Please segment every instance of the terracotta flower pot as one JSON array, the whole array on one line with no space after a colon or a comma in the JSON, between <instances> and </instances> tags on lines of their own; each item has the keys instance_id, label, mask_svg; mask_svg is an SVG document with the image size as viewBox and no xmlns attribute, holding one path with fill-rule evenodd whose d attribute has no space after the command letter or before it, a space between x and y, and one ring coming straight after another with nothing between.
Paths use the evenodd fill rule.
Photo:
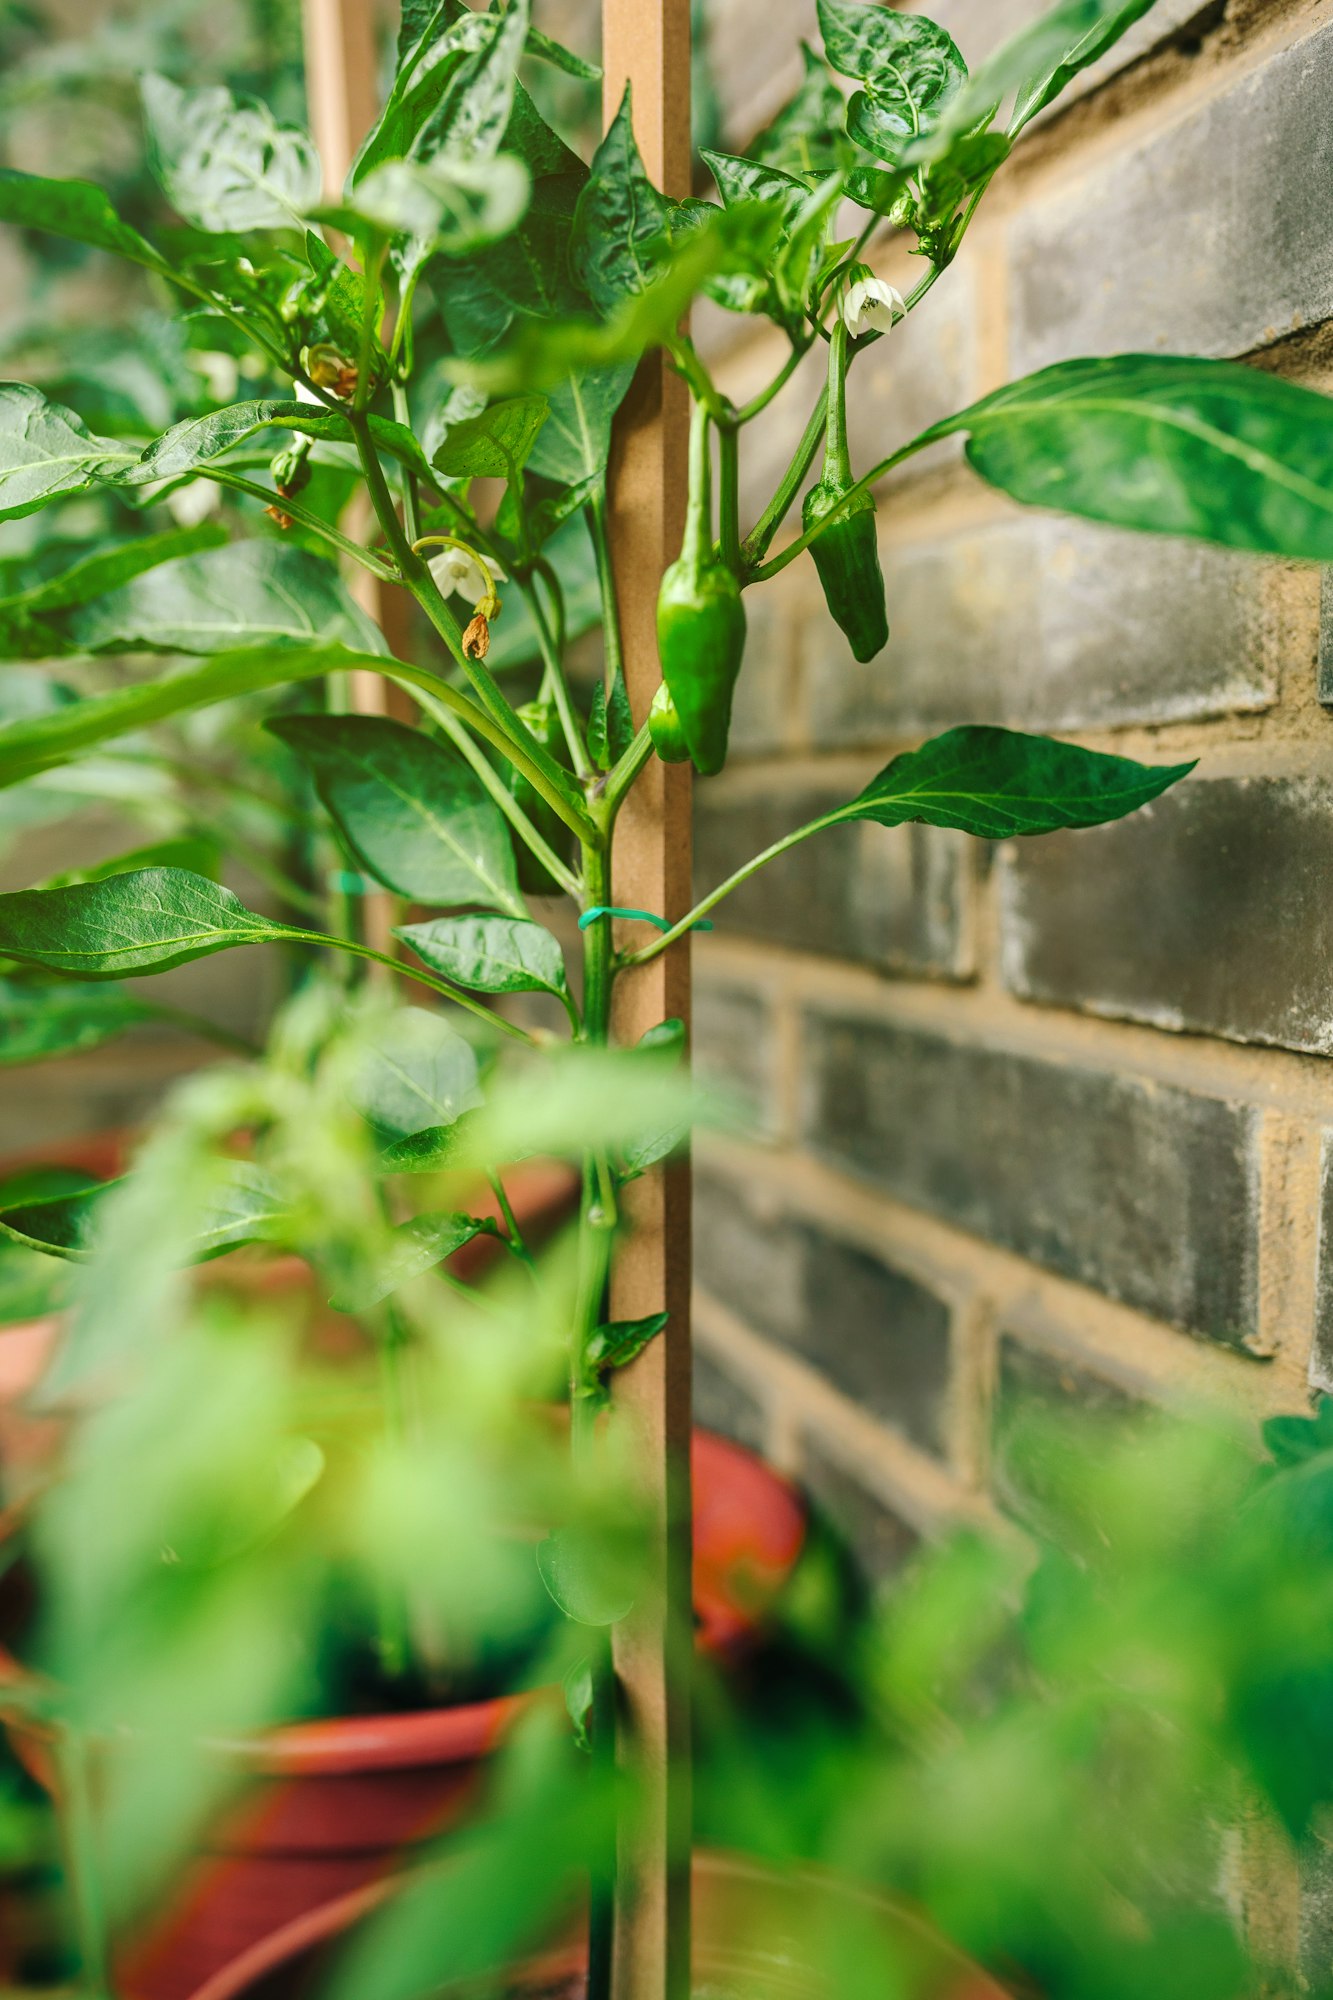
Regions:
<instances>
[{"instance_id":1,"label":"terracotta flower pot","mask_svg":"<svg viewBox=\"0 0 1333 2000\"><path fill-rule=\"evenodd\" d=\"M414 1713L320 1720L276 1730L234 1752L250 1776L239 1803L218 1826L179 1882L166 1908L124 1946L117 1963L117 1990L129 2000L215 2000L243 1988L274 1952L296 1951L352 1922L417 1844L457 1823L470 1809L488 1755L533 1695L515 1695ZM753 1455L722 1438L696 1431L691 1451L695 1518L694 1591L698 1645L713 1657L734 1655L758 1636L764 1612L794 1567L804 1540L804 1513L794 1490ZM10 1724L15 1749L34 1776L55 1787L48 1739L29 1722Z\"/></svg>"}]
</instances>

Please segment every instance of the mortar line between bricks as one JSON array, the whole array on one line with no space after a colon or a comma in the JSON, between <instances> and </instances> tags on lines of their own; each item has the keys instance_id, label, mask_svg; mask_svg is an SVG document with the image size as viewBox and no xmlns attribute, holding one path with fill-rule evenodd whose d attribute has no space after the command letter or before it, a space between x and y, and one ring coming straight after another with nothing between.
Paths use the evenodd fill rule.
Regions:
<instances>
[{"instance_id":1,"label":"mortar line between bricks","mask_svg":"<svg viewBox=\"0 0 1333 2000\"><path fill-rule=\"evenodd\" d=\"M936 1534L943 1525L970 1521L996 1530L1005 1526L986 1496L969 1491L943 1464L928 1457L832 1387L821 1374L770 1344L707 1292L696 1286L692 1308L697 1337L708 1351L739 1368L748 1387L760 1379L778 1385L802 1437L812 1429L882 1500L922 1533Z\"/></svg>"},{"instance_id":2,"label":"mortar line between bricks","mask_svg":"<svg viewBox=\"0 0 1333 2000\"><path fill-rule=\"evenodd\" d=\"M861 1020L938 1036L961 1045L1030 1056L1057 1066L1085 1065L1104 1073L1275 1110L1318 1122L1333 1121L1333 1065L1328 1057L1262 1044L1244 1044L1026 1001L1004 992L891 977L852 962L785 950L734 935L710 939L708 955L700 954L699 975L704 982L715 973L742 985L755 967L798 1006L825 1014L846 1012Z\"/></svg>"},{"instance_id":3,"label":"mortar line between bricks","mask_svg":"<svg viewBox=\"0 0 1333 2000\"><path fill-rule=\"evenodd\" d=\"M1316 1327L1317 1243L1320 1205L1320 1129L1271 1111L1262 1119L1259 1143L1260 1179L1260 1215L1258 1249L1258 1329L1264 1344L1309 1379Z\"/></svg>"},{"instance_id":4,"label":"mortar line between bricks","mask_svg":"<svg viewBox=\"0 0 1333 2000\"><path fill-rule=\"evenodd\" d=\"M1262 1359L1194 1337L1182 1329L1150 1317L1092 1288L1041 1268L1019 1254L925 1210L918 1209L805 1153L761 1151L736 1140L707 1135L698 1144L699 1163L740 1183L763 1187L783 1211L873 1252L955 1304L967 1292L990 1301L998 1323L1029 1322L1034 1314L1061 1333L1060 1345L1091 1361L1106 1378L1162 1401L1218 1410L1248 1420L1305 1406L1305 1376L1289 1354Z\"/></svg>"}]
</instances>

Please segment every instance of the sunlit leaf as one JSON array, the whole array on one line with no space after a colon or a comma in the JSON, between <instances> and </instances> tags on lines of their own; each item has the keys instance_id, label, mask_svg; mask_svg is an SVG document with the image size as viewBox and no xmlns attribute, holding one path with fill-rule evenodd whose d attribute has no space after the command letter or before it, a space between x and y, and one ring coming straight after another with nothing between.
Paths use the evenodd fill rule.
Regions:
<instances>
[{"instance_id":1,"label":"sunlit leaf","mask_svg":"<svg viewBox=\"0 0 1333 2000\"><path fill-rule=\"evenodd\" d=\"M296 128L279 124L268 107L254 100L239 100L221 85L185 91L158 74L148 74L142 81L152 171L176 210L203 231L225 233L296 226L319 198L322 177L318 155L308 135Z\"/></svg>"},{"instance_id":2,"label":"sunlit leaf","mask_svg":"<svg viewBox=\"0 0 1333 2000\"><path fill-rule=\"evenodd\" d=\"M438 1014L415 1008L400 1008L372 1035L356 1075L353 1100L359 1112L387 1139L401 1138L428 1127L447 1127L480 1102L478 1058L473 1047Z\"/></svg>"},{"instance_id":3,"label":"sunlit leaf","mask_svg":"<svg viewBox=\"0 0 1333 2000\"><path fill-rule=\"evenodd\" d=\"M133 973L157 972L216 951L289 936L283 927L247 909L230 890L187 871L161 868L133 872L67 888L19 891L0 896L0 955L88 979L118 978Z\"/></svg>"},{"instance_id":4,"label":"sunlit leaf","mask_svg":"<svg viewBox=\"0 0 1333 2000\"><path fill-rule=\"evenodd\" d=\"M445 919L403 927L395 932L429 967L457 985L473 990L493 993L546 991L566 1000L568 995L564 957L557 939L540 923L501 916L479 916Z\"/></svg>"},{"instance_id":5,"label":"sunlit leaf","mask_svg":"<svg viewBox=\"0 0 1333 2000\"><path fill-rule=\"evenodd\" d=\"M115 441L94 437L76 414L46 399L39 389L16 383L0 384L0 521L27 515L64 495L86 488L101 472L131 462L136 455Z\"/></svg>"},{"instance_id":6,"label":"sunlit leaf","mask_svg":"<svg viewBox=\"0 0 1333 2000\"><path fill-rule=\"evenodd\" d=\"M335 1310L351 1314L366 1313L402 1287L432 1269L480 1234L499 1234L493 1220L475 1218L462 1212L443 1215L420 1215L392 1230L389 1247L370 1269L345 1282L329 1302Z\"/></svg>"}]
</instances>

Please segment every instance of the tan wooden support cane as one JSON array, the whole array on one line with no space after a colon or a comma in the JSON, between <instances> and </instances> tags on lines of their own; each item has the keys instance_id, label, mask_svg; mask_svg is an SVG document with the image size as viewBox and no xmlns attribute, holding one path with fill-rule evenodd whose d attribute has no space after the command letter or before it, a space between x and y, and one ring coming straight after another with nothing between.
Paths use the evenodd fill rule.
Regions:
<instances>
[{"instance_id":1,"label":"tan wooden support cane","mask_svg":"<svg viewBox=\"0 0 1333 2000\"><path fill-rule=\"evenodd\" d=\"M327 199L339 199L348 170L362 140L379 113L379 75L373 0L303 0L303 27L307 101L311 128L322 164ZM366 570L358 569L346 579L352 595L383 630L393 651L401 654L409 639L409 605L405 592L382 584ZM378 715L398 713L403 720L415 713L410 702L374 671L356 669L347 674L349 705L356 713ZM393 955L394 898L378 890L364 898L364 941L378 950ZM349 508L344 530L358 539L367 532L372 518L368 500L362 495Z\"/></svg>"},{"instance_id":2,"label":"tan wooden support cane","mask_svg":"<svg viewBox=\"0 0 1333 2000\"><path fill-rule=\"evenodd\" d=\"M619 1859L622 1890L614 1956L615 2000L686 2000L689 1990L689 1696L690 1180L683 1162L633 1184L624 1195L633 1233L620 1254L612 1284L612 1314L622 1320L668 1310L666 1334L616 1378L616 1406L637 1433L634 1460L642 1469L670 1599L686 1611L685 1630L668 1631L665 1592L648 1592L613 1634L624 1721L620 1745L647 1813L625 1836ZM609 494L610 537L622 619L626 678L636 726L644 721L660 677L654 616L661 574L681 549L687 477L688 401L684 385L659 354L642 363L616 425ZM690 0L603 0L604 117L613 118L627 80L632 86L635 131L647 172L670 197L690 192ZM614 841L614 902L679 918L691 901L691 768L652 760L625 804ZM616 1041L628 1043L665 1018L690 1018L690 948L687 941L617 982L613 1021ZM646 927L623 926L624 941L646 942Z\"/></svg>"}]
</instances>

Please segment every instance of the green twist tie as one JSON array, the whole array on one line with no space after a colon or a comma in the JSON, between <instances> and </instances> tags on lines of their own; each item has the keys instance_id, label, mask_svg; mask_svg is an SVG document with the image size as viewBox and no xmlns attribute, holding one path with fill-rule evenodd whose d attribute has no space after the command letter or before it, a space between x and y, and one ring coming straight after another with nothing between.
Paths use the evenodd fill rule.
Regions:
<instances>
[{"instance_id":1,"label":"green twist tie","mask_svg":"<svg viewBox=\"0 0 1333 2000\"><path fill-rule=\"evenodd\" d=\"M646 921L664 933L668 933L676 927L671 921L648 911L610 906L593 906L577 919L580 932L602 917L620 917L625 919ZM711 920L699 919L689 927L693 930L711 931L715 928Z\"/></svg>"}]
</instances>

